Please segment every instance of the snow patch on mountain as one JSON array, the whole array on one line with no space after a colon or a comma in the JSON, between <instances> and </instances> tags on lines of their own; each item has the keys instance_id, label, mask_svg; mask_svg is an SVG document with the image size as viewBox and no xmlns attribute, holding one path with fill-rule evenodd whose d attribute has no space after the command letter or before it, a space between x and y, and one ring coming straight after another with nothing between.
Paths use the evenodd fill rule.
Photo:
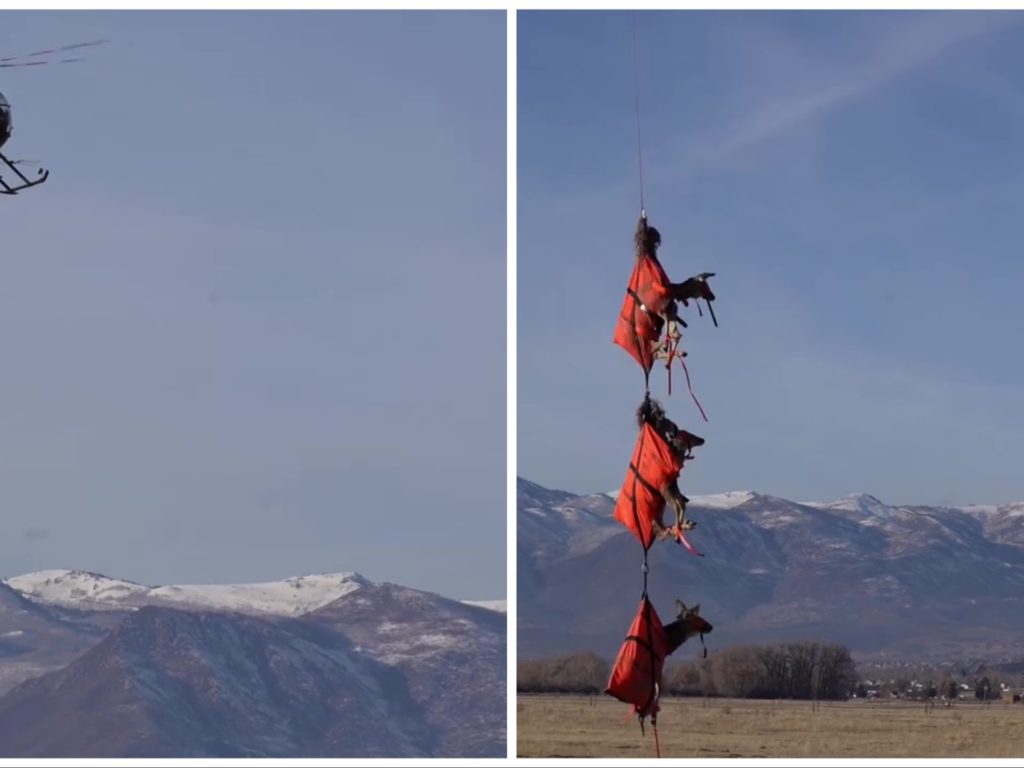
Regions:
<instances>
[{"instance_id":1,"label":"snow patch on mountain","mask_svg":"<svg viewBox=\"0 0 1024 768\"><path fill-rule=\"evenodd\" d=\"M291 577L280 581L248 584L210 585L178 585L155 587L147 595L155 601L215 610L228 610L243 613L297 616L323 606L371 583L358 573L342 572Z\"/></svg>"},{"instance_id":2,"label":"snow patch on mountain","mask_svg":"<svg viewBox=\"0 0 1024 768\"><path fill-rule=\"evenodd\" d=\"M35 602L64 607L94 610L131 610L148 605L160 605L255 614L298 616L320 607L372 583L357 573L345 572L299 576L272 582L247 584L209 585L197 584L150 587L86 571L72 570L45 570L14 577L3 582Z\"/></svg>"},{"instance_id":3,"label":"snow patch on mountain","mask_svg":"<svg viewBox=\"0 0 1024 768\"><path fill-rule=\"evenodd\" d=\"M959 510L976 517L983 517L981 518L1000 516L1012 518L1024 517L1024 502L1018 502L1002 505L970 505L959 507Z\"/></svg>"},{"instance_id":4,"label":"snow patch on mountain","mask_svg":"<svg viewBox=\"0 0 1024 768\"><path fill-rule=\"evenodd\" d=\"M480 601L470 600L462 600L464 604L486 609L501 613L507 613L507 600L484 600Z\"/></svg>"},{"instance_id":5,"label":"snow patch on mountain","mask_svg":"<svg viewBox=\"0 0 1024 768\"><path fill-rule=\"evenodd\" d=\"M858 512L866 516L888 517L898 513L900 508L886 505L871 494L857 493L848 495L831 502L809 502L805 505L821 509L840 511Z\"/></svg>"},{"instance_id":6,"label":"snow patch on mountain","mask_svg":"<svg viewBox=\"0 0 1024 768\"><path fill-rule=\"evenodd\" d=\"M125 603L134 598L146 595L150 588L128 581L113 579L87 570L44 570L17 576L2 582L29 598L42 603L67 607L80 607L98 610L123 608Z\"/></svg>"},{"instance_id":7,"label":"snow patch on mountain","mask_svg":"<svg viewBox=\"0 0 1024 768\"><path fill-rule=\"evenodd\" d=\"M89 610L133 610L150 605L240 613L252 615L273 615L295 617L311 612L373 583L358 573L350 572L304 575L264 583L170 585L150 587L86 571L53 569L24 574L2 582L31 600L42 604ZM464 600L465 604L501 613L507 613L506 600Z\"/></svg>"},{"instance_id":8,"label":"snow patch on mountain","mask_svg":"<svg viewBox=\"0 0 1024 768\"><path fill-rule=\"evenodd\" d=\"M703 495L695 495L690 498L690 505L716 509L729 509L749 502L756 498L757 494L751 491L730 491L722 493Z\"/></svg>"},{"instance_id":9,"label":"snow patch on mountain","mask_svg":"<svg viewBox=\"0 0 1024 768\"><path fill-rule=\"evenodd\" d=\"M978 516L982 517L994 515L999 512L1000 507L996 505L987 505L983 504L977 505L972 504L960 507L958 508L962 511L973 516Z\"/></svg>"}]
</instances>

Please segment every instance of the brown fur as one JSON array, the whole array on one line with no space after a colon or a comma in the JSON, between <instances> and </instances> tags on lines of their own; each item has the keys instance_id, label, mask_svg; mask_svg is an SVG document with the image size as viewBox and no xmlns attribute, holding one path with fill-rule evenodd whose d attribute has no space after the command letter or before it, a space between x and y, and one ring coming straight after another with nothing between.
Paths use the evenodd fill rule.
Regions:
<instances>
[{"instance_id":1,"label":"brown fur","mask_svg":"<svg viewBox=\"0 0 1024 768\"><path fill-rule=\"evenodd\" d=\"M655 228L648 225L646 218L642 215L638 222L634 237L634 242L638 258L645 253L657 260L657 250L661 242L660 232Z\"/></svg>"},{"instance_id":2,"label":"brown fur","mask_svg":"<svg viewBox=\"0 0 1024 768\"><path fill-rule=\"evenodd\" d=\"M684 306L688 306L689 300L704 300L710 303L716 298L707 282L707 278L713 276L713 273L704 273L700 275L692 277L681 283L675 283L671 285L672 296L675 301L682 302Z\"/></svg>"},{"instance_id":3,"label":"brown fur","mask_svg":"<svg viewBox=\"0 0 1024 768\"><path fill-rule=\"evenodd\" d=\"M712 632L713 626L698 614L700 609L699 604L689 609L677 598L676 605L678 613L676 620L664 626L668 643L668 654L672 654L688 639L699 634L708 634Z\"/></svg>"}]
</instances>

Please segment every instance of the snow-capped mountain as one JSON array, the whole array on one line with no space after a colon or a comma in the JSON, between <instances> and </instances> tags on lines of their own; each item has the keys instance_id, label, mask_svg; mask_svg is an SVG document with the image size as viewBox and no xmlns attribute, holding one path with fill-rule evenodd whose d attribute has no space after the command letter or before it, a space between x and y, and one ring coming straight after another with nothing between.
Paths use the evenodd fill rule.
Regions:
<instances>
[{"instance_id":1,"label":"snow-capped mountain","mask_svg":"<svg viewBox=\"0 0 1024 768\"><path fill-rule=\"evenodd\" d=\"M0 689L0 757L163 757L356 757L503 756L505 752L505 615L493 610L394 585L376 584L353 573L301 577L263 584L148 587L82 571L49 571L17 577L0 586L0 679L10 690Z\"/></svg>"},{"instance_id":2,"label":"snow-capped mountain","mask_svg":"<svg viewBox=\"0 0 1024 768\"><path fill-rule=\"evenodd\" d=\"M1 582L36 603L45 605L91 611L125 611L150 605L236 612L257 615L298 616L315 610L373 582L358 573L348 572L303 575L264 583L171 585L151 587L83 570L54 569L34 572L13 577ZM464 603L502 612L506 611L505 600L464 601Z\"/></svg>"},{"instance_id":3,"label":"snow-capped mountain","mask_svg":"<svg viewBox=\"0 0 1024 768\"><path fill-rule=\"evenodd\" d=\"M175 585L150 587L82 570L45 570L10 578L4 583L38 603L88 610L127 610L149 605L158 605L260 614L297 616L325 605L372 582L358 574L348 572L299 576L266 583L217 585Z\"/></svg>"},{"instance_id":4,"label":"snow-capped mountain","mask_svg":"<svg viewBox=\"0 0 1024 768\"><path fill-rule=\"evenodd\" d=\"M150 589L141 585L85 571L65 570L44 570L7 579L3 583L36 602L52 605L95 610L119 608L132 604L134 598L146 595Z\"/></svg>"},{"instance_id":5,"label":"snow-capped mountain","mask_svg":"<svg viewBox=\"0 0 1024 768\"><path fill-rule=\"evenodd\" d=\"M714 643L755 642L813 636L846 643L860 656L931 657L961 654L990 655L1018 652L1024 639L1024 504L955 508L889 505L863 493L828 502L797 502L748 491L692 497L687 516L699 523L689 538L707 557L695 558L673 543L656 543L651 552L651 594L657 608L669 616L674 599L697 603L715 626ZM614 500L606 494L582 496L550 491L521 479L518 522L519 572L518 632L520 656L527 657L584 648L613 655L636 606L641 588L641 551L635 539L613 519ZM580 515L581 506L595 514Z\"/></svg>"}]
</instances>

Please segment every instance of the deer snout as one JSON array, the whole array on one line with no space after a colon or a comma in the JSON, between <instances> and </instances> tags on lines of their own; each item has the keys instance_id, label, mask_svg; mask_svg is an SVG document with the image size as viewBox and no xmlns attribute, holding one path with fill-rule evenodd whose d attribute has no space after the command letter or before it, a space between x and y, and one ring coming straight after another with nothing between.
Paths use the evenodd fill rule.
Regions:
<instances>
[{"instance_id":1,"label":"deer snout","mask_svg":"<svg viewBox=\"0 0 1024 768\"><path fill-rule=\"evenodd\" d=\"M705 444L705 439L684 430L679 430L679 438L692 447L698 447Z\"/></svg>"}]
</instances>

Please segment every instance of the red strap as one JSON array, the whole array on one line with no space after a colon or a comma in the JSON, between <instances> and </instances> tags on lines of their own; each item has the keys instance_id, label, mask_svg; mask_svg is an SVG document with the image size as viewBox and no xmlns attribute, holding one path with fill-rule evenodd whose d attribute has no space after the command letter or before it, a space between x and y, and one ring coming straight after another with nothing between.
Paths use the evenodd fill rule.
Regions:
<instances>
[{"instance_id":1,"label":"red strap","mask_svg":"<svg viewBox=\"0 0 1024 768\"><path fill-rule=\"evenodd\" d=\"M654 735L656 751L656 757L661 759L660 747L660 743L656 724L656 720L652 720L652 727Z\"/></svg>"},{"instance_id":2,"label":"red strap","mask_svg":"<svg viewBox=\"0 0 1024 768\"><path fill-rule=\"evenodd\" d=\"M698 556L702 557L705 556L691 545L683 534L681 528L677 528L677 540L684 548L692 554Z\"/></svg>"},{"instance_id":3,"label":"red strap","mask_svg":"<svg viewBox=\"0 0 1024 768\"><path fill-rule=\"evenodd\" d=\"M709 421L698 399L693 391L687 367L682 356L678 357L685 373L689 391L705 422Z\"/></svg>"},{"instance_id":4,"label":"red strap","mask_svg":"<svg viewBox=\"0 0 1024 768\"><path fill-rule=\"evenodd\" d=\"M689 392L699 411L705 422L708 422L708 418L695 394L693 390L691 381L685 361L685 354L678 351L679 337L670 341L667 350L667 357L666 364L668 383L668 395L671 396L672 390L671 382L672 366L672 360L678 358L683 368L686 379Z\"/></svg>"}]
</instances>

